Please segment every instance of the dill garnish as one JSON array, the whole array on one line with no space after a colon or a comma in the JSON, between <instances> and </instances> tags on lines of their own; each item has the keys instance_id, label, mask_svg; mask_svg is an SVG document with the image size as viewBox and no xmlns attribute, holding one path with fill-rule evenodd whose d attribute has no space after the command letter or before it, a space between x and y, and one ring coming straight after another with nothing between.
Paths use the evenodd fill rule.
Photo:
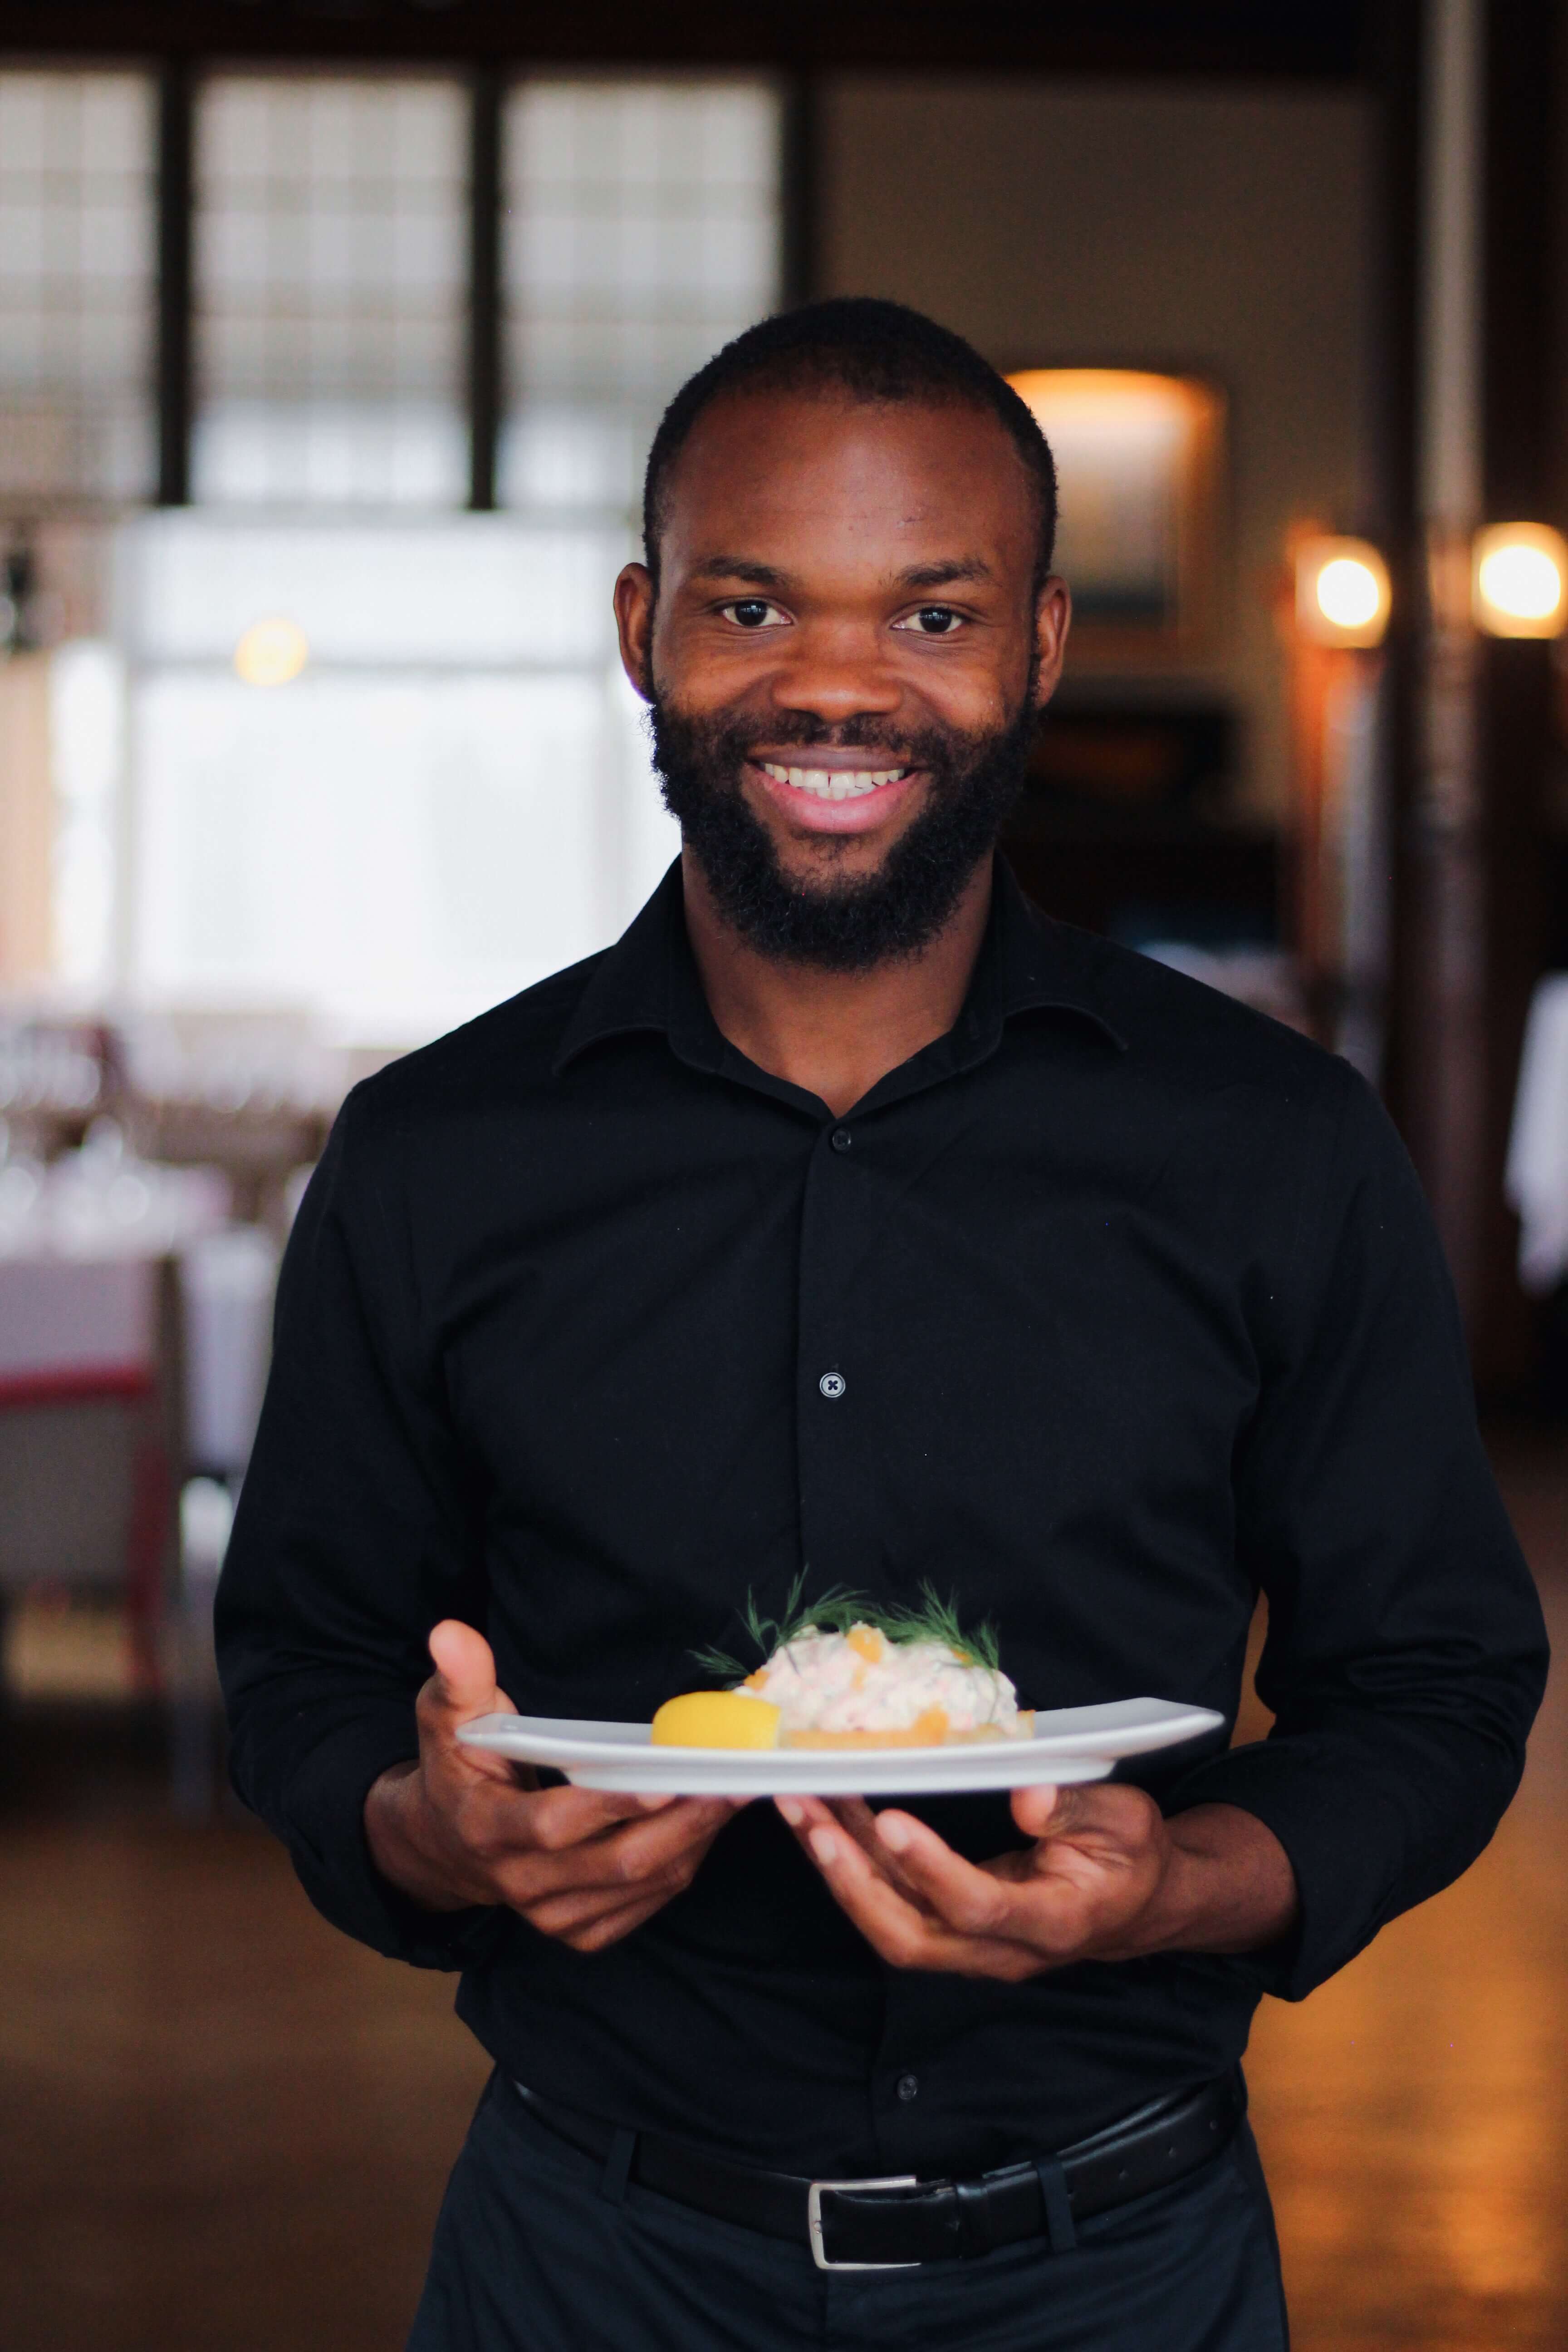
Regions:
<instances>
[{"instance_id":1,"label":"dill garnish","mask_svg":"<svg viewBox=\"0 0 1568 2352\"><path fill-rule=\"evenodd\" d=\"M763 1615L752 1593L739 1614L747 1643L755 1648L757 1664L811 1629L841 1633L858 1622L872 1627L895 1644L927 1641L952 1648L963 1661L1001 1672L997 1632L989 1619L968 1630L962 1625L955 1597L942 1598L930 1580L921 1580L920 1602L882 1603L838 1586L804 1604L805 1572L793 1580L780 1619ZM716 1676L743 1680L750 1668L741 1660L716 1647L691 1653L696 1664Z\"/></svg>"}]
</instances>

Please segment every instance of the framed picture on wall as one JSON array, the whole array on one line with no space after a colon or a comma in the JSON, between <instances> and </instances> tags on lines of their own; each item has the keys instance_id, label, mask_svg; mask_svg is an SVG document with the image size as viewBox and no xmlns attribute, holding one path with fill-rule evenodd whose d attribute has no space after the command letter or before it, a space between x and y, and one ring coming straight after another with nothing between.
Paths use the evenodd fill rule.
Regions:
<instances>
[{"instance_id":1,"label":"framed picture on wall","mask_svg":"<svg viewBox=\"0 0 1568 2352\"><path fill-rule=\"evenodd\" d=\"M1213 629L1217 590L1225 405L1219 388L1198 377L1110 368L1052 368L1015 371L1007 379L1036 415L1056 457L1060 512L1056 565L1073 589L1075 652L1115 663L1170 661L1202 650Z\"/></svg>"}]
</instances>

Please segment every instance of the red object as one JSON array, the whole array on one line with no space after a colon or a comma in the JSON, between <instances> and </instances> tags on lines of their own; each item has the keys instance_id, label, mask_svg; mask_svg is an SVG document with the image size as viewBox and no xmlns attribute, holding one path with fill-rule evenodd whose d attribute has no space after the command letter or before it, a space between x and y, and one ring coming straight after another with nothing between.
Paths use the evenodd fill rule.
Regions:
<instances>
[{"instance_id":1,"label":"red object","mask_svg":"<svg viewBox=\"0 0 1568 2352\"><path fill-rule=\"evenodd\" d=\"M155 1384L153 1369L143 1362L119 1366L55 1367L37 1372L0 1376L0 1410L74 1403L112 1398L132 1401L150 1396Z\"/></svg>"},{"instance_id":2,"label":"red object","mask_svg":"<svg viewBox=\"0 0 1568 2352\"><path fill-rule=\"evenodd\" d=\"M163 1686L157 1634L163 1602L163 1570L173 1505L173 1483L167 1448L157 1434L144 1434L136 1446L125 1557L125 1608L133 1683L140 1692L155 1696ZM145 1404L156 1395L155 1367L144 1362L112 1366L54 1367L37 1372L0 1377L0 1410L17 1410L118 1400L132 1404Z\"/></svg>"}]
</instances>

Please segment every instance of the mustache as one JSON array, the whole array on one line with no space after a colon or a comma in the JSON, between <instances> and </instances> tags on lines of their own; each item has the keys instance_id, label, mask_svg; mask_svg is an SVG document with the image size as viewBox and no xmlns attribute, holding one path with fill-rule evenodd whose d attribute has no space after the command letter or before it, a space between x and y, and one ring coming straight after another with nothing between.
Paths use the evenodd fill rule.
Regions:
<instances>
[{"instance_id":1,"label":"mustache","mask_svg":"<svg viewBox=\"0 0 1568 2352\"><path fill-rule=\"evenodd\" d=\"M701 747L703 756L737 772L759 741L764 743L770 754L785 751L853 751L886 754L891 763L942 772L967 762L987 748L991 737L933 726L920 729L898 728L870 713L837 722L826 721L808 712L780 713L764 725L739 715L690 719L666 702L658 707L661 723Z\"/></svg>"}]
</instances>

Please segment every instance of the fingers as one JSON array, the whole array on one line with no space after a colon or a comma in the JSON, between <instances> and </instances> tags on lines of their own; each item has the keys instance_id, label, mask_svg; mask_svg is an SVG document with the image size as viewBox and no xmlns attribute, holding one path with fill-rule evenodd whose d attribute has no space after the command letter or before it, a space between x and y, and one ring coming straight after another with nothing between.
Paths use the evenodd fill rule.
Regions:
<instances>
[{"instance_id":1,"label":"fingers","mask_svg":"<svg viewBox=\"0 0 1568 2352\"><path fill-rule=\"evenodd\" d=\"M670 1898L667 1893L659 1892L576 1923L550 1930L562 1941L581 1953L595 1953L625 1938L658 1912Z\"/></svg>"},{"instance_id":2,"label":"fingers","mask_svg":"<svg viewBox=\"0 0 1568 2352\"><path fill-rule=\"evenodd\" d=\"M798 1816L797 1835L833 1885L829 1858L847 1837L871 1870L916 1908L967 1935L1005 1934L1012 1899L1002 1881L962 1859L932 1831L910 1815L895 1810L875 1815L862 1800L834 1801L831 1806L809 1798L781 1801L786 1820L793 1810Z\"/></svg>"},{"instance_id":3,"label":"fingers","mask_svg":"<svg viewBox=\"0 0 1568 2352\"><path fill-rule=\"evenodd\" d=\"M973 1936L1005 1935L1009 1929L1013 1897L1004 1884L955 1853L934 1832L910 1814L895 1811L884 1813L876 1821L879 1842L894 1856L905 1881L939 1918L963 1934Z\"/></svg>"},{"instance_id":4,"label":"fingers","mask_svg":"<svg viewBox=\"0 0 1568 2352\"><path fill-rule=\"evenodd\" d=\"M559 1789L522 1801L531 1809L525 1837L517 1837L515 1822L507 1817L487 1835L476 1820L465 1824L468 1843L479 1847L497 1898L523 1913L548 1932L542 1908L558 1897L591 1897L619 1905L656 1890L663 1901L688 1884L710 1845L735 1810L727 1801L679 1800L657 1814L613 1820L609 1827L597 1826L582 1803L562 1804L561 1799L586 1800L591 1792ZM569 1905L562 1916L575 1918L584 1906Z\"/></svg>"},{"instance_id":5,"label":"fingers","mask_svg":"<svg viewBox=\"0 0 1568 2352\"><path fill-rule=\"evenodd\" d=\"M1142 1845L1155 1830L1160 1819L1159 1809L1147 1793L1127 1783L1102 1782L1015 1790L1011 1809L1020 1829L1032 1838L1084 1838L1109 1845Z\"/></svg>"},{"instance_id":6,"label":"fingers","mask_svg":"<svg viewBox=\"0 0 1568 2352\"><path fill-rule=\"evenodd\" d=\"M1031 1839L1038 1839L1050 1833L1058 1824L1058 1815L1066 1811L1063 1801L1077 1793L1071 1789L1043 1786L1015 1790L1010 1802L1013 1817L1019 1829Z\"/></svg>"},{"instance_id":7,"label":"fingers","mask_svg":"<svg viewBox=\"0 0 1568 2352\"><path fill-rule=\"evenodd\" d=\"M904 1874L893 1852L879 1838L878 1817L863 1799L824 1801L816 1798L790 1796L775 1800L779 1811L795 1832L798 1843L815 1860L810 1840L814 1829L832 1829L836 1824L852 1838L872 1866L911 1899L917 1899L914 1888Z\"/></svg>"},{"instance_id":8,"label":"fingers","mask_svg":"<svg viewBox=\"0 0 1568 2352\"><path fill-rule=\"evenodd\" d=\"M1038 1971L1040 1956L1004 1938L956 1928L922 1910L889 1880L843 1828L817 1823L806 1832L808 1849L837 1902L884 1959L898 1967L1020 1980Z\"/></svg>"},{"instance_id":9,"label":"fingers","mask_svg":"<svg viewBox=\"0 0 1568 2352\"><path fill-rule=\"evenodd\" d=\"M568 1784L540 1791L530 1798L527 1820L527 1844L548 1853L563 1853L597 1838L623 1823L641 1823L668 1817L680 1801L665 1800L655 1813L643 1798L628 1792L617 1793L591 1790Z\"/></svg>"},{"instance_id":10,"label":"fingers","mask_svg":"<svg viewBox=\"0 0 1568 2352\"><path fill-rule=\"evenodd\" d=\"M706 1845L738 1809L731 1799L669 1798L654 1812L638 1797L596 1792L568 1786L548 1790L531 1800L531 1843L542 1853L555 1856L581 1875L577 1883L622 1884L671 1863L689 1848Z\"/></svg>"},{"instance_id":11,"label":"fingers","mask_svg":"<svg viewBox=\"0 0 1568 2352\"><path fill-rule=\"evenodd\" d=\"M707 1805L691 1800L680 1805L682 1820L648 1824L649 1835L635 1826L620 1828L602 1838L550 1856L538 1852L502 1866L496 1875L500 1895L540 1930L583 1950L596 1950L629 1933L689 1885L719 1830L737 1808L727 1801Z\"/></svg>"},{"instance_id":12,"label":"fingers","mask_svg":"<svg viewBox=\"0 0 1568 2352\"><path fill-rule=\"evenodd\" d=\"M432 1713L451 1717L455 1723L495 1710L497 1693L494 1655L489 1643L474 1628L454 1618L440 1622L429 1633L428 1647L437 1672L426 1687Z\"/></svg>"},{"instance_id":13,"label":"fingers","mask_svg":"<svg viewBox=\"0 0 1568 2352\"><path fill-rule=\"evenodd\" d=\"M830 1805L804 1796L779 1800L780 1809L842 1907L881 1956L892 1965L1020 1980L1042 1970L1088 1958L1115 1958L1142 1948L1135 1937L1161 1884L1171 1838L1157 1806L1146 1793L1126 1784L1103 1784L1023 1790L1014 1796L1014 1817L1033 1842L1027 1850L1003 1854L977 1868L955 1853L927 1825L900 1810L873 1815L860 1800Z\"/></svg>"}]
</instances>

